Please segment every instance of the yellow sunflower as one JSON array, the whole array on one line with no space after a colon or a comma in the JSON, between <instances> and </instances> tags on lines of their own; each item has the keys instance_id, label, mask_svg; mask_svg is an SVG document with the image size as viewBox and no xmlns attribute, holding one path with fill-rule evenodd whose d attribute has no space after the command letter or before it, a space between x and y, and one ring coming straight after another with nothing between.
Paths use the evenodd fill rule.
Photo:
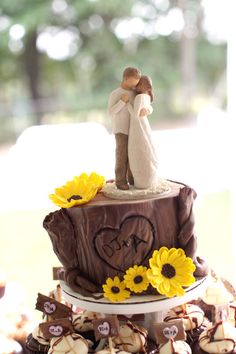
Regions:
<instances>
[{"instance_id":1,"label":"yellow sunflower","mask_svg":"<svg viewBox=\"0 0 236 354\"><path fill-rule=\"evenodd\" d=\"M55 189L55 194L48 195L53 203L62 208L69 208L77 205L86 203L93 199L97 193L101 188L104 185L105 181L104 177L97 174L98 173L93 172L89 176L85 173L83 173L79 176L74 176L73 180L69 181L61 187Z\"/></svg>"},{"instance_id":2,"label":"yellow sunflower","mask_svg":"<svg viewBox=\"0 0 236 354\"><path fill-rule=\"evenodd\" d=\"M127 288L136 293L140 293L143 291L147 290L149 283L146 272L147 272L147 268L142 266L134 265L134 267L130 267L126 272L124 276L124 281L126 285Z\"/></svg>"},{"instance_id":3,"label":"yellow sunflower","mask_svg":"<svg viewBox=\"0 0 236 354\"><path fill-rule=\"evenodd\" d=\"M114 279L109 278L106 280L106 284L103 285L104 295L104 297L108 299L113 302L123 301L124 300L130 297L130 292L124 288L126 288L125 282L120 280L116 275Z\"/></svg>"},{"instance_id":4,"label":"yellow sunflower","mask_svg":"<svg viewBox=\"0 0 236 354\"><path fill-rule=\"evenodd\" d=\"M147 271L147 276L152 286L157 289L159 293L168 297L179 296L184 295L185 291L183 288L189 286L195 282L193 274L196 268L191 258L190 257L186 257L185 252L181 249L161 247L160 249L154 251L152 257L149 261L150 267Z\"/></svg>"}]
</instances>

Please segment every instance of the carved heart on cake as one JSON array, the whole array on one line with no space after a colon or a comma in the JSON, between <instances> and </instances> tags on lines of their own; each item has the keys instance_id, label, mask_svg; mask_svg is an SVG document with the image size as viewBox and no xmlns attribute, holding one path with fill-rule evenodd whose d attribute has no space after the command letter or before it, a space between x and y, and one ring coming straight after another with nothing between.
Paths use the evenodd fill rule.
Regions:
<instances>
[{"instance_id":1,"label":"carved heart on cake","mask_svg":"<svg viewBox=\"0 0 236 354\"><path fill-rule=\"evenodd\" d=\"M94 243L95 250L98 256L113 269L123 272L136 264L141 265L151 254L155 238L155 233L154 228L150 221L145 216L130 216L122 222L119 228L106 227L101 229L95 234Z\"/></svg>"}]
</instances>

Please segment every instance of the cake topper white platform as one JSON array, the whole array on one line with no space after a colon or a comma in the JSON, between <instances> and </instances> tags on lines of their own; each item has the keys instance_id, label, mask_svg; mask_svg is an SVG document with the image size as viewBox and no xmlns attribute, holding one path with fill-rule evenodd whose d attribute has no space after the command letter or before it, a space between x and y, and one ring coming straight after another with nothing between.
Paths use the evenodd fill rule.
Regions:
<instances>
[{"instance_id":1,"label":"cake topper white platform","mask_svg":"<svg viewBox=\"0 0 236 354\"><path fill-rule=\"evenodd\" d=\"M157 195L163 195L170 192L171 191L171 187L170 183L166 180L164 179L158 178L156 184L146 189L138 189L133 186L130 186L128 190L121 190L116 186L115 182L113 183L106 183L106 184L102 189L103 194L107 197L113 198L116 199L128 199L130 200L135 199L133 200L138 199L151 198Z\"/></svg>"}]
</instances>

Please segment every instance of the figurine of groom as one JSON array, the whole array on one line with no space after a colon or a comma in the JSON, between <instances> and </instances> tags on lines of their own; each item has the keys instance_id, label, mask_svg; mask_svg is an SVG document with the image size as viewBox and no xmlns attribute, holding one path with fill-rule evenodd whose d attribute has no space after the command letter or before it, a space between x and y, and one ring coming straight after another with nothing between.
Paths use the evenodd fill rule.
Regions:
<instances>
[{"instance_id":1,"label":"figurine of groom","mask_svg":"<svg viewBox=\"0 0 236 354\"><path fill-rule=\"evenodd\" d=\"M137 68L127 67L123 73L123 78L120 86L111 93L109 98L108 105L108 109L109 113L112 118L113 133L115 134L116 146L116 153L115 176L115 182L118 189L125 190L129 190L129 184L132 185L133 183L133 177L129 167L128 154L128 141L130 121L130 115L127 104L129 101L132 105L136 94L135 89L141 77L141 72Z\"/></svg>"}]
</instances>

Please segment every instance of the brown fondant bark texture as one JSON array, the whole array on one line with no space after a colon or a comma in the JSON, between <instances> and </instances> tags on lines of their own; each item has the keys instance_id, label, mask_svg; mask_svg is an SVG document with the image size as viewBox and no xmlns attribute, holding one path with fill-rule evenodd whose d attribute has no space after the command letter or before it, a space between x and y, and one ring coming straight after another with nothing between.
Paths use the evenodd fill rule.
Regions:
<instances>
[{"instance_id":1,"label":"brown fondant bark texture","mask_svg":"<svg viewBox=\"0 0 236 354\"><path fill-rule=\"evenodd\" d=\"M159 197L151 199L117 202L113 200L109 203L89 203L83 206L60 210L49 214L44 221L44 226L51 239L54 251L66 270L65 275L67 282L72 289L86 295L103 290L102 286L108 277L122 276L128 268L136 264L150 266L148 261L154 251L162 246L183 248L187 256L191 257L197 266L198 275L202 276L207 274L206 265L196 257L197 241L194 229L193 202L196 194L190 187L183 187L178 189L178 193L174 195Z\"/></svg>"}]
</instances>

